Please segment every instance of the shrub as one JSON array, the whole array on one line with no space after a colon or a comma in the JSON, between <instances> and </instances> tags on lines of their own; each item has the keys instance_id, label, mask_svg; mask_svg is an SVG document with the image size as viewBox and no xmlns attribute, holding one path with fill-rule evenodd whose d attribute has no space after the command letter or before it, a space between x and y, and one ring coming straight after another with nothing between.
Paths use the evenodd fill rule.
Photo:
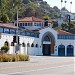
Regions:
<instances>
[{"instance_id":1,"label":"shrub","mask_svg":"<svg viewBox=\"0 0 75 75\"><path fill-rule=\"evenodd\" d=\"M9 62L22 61L28 61L29 60L29 56L27 55L21 55L23 54L15 55L11 55L3 54L1 55L0 56L0 62Z\"/></svg>"},{"instance_id":2,"label":"shrub","mask_svg":"<svg viewBox=\"0 0 75 75\"><path fill-rule=\"evenodd\" d=\"M6 54L2 55L2 61L4 62L8 62L9 60L9 59L8 55L4 55Z\"/></svg>"},{"instance_id":3,"label":"shrub","mask_svg":"<svg viewBox=\"0 0 75 75\"><path fill-rule=\"evenodd\" d=\"M4 53L8 52L9 48L8 46L2 46L1 49L1 51L6 52Z\"/></svg>"},{"instance_id":4,"label":"shrub","mask_svg":"<svg viewBox=\"0 0 75 75\"><path fill-rule=\"evenodd\" d=\"M0 55L0 62L2 62L2 55Z\"/></svg>"},{"instance_id":5,"label":"shrub","mask_svg":"<svg viewBox=\"0 0 75 75\"><path fill-rule=\"evenodd\" d=\"M25 61L29 60L29 56L28 55L24 55L20 54L18 55L19 57L19 61Z\"/></svg>"},{"instance_id":6,"label":"shrub","mask_svg":"<svg viewBox=\"0 0 75 75\"><path fill-rule=\"evenodd\" d=\"M29 55L25 55L25 61L28 61L29 59Z\"/></svg>"}]
</instances>

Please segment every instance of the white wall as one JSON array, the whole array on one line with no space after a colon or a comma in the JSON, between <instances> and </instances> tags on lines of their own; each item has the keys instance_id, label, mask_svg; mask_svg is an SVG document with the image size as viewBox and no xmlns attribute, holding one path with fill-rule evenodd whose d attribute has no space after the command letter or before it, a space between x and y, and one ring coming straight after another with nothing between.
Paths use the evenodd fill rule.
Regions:
<instances>
[{"instance_id":1,"label":"white wall","mask_svg":"<svg viewBox=\"0 0 75 75\"><path fill-rule=\"evenodd\" d=\"M60 39L57 39L57 32L54 30L48 27L48 28L43 29L39 31L39 38L32 37L26 36L21 36L20 34L19 38L20 36L20 49L19 53L23 54L36 55L43 55L42 50L42 43L41 39L42 41L42 37L46 32L50 32L54 35L55 39L55 45L54 54L50 54L53 55L58 55L58 46L62 44L65 45L66 48L68 45L73 45L74 47L74 56L75 54L75 40L66 40L62 39L64 40ZM8 41L10 49L8 53L11 54L15 54L15 46L11 46L11 42L13 42L13 35L11 34L6 34L2 33L1 35L0 44L0 49L3 45L4 47L4 42L7 41ZM22 47L22 43L25 43L25 47ZM27 43L30 43L30 47L27 47ZM31 47L31 44L34 43L34 47ZM38 44L38 46L36 49L35 45ZM65 50L65 52L66 52L66 51Z\"/></svg>"},{"instance_id":2,"label":"white wall","mask_svg":"<svg viewBox=\"0 0 75 75\"><path fill-rule=\"evenodd\" d=\"M74 48L74 57L75 55L75 40L70 40L64 39L66 40L62 39L64 40L60 39L57 41L57 50L56 55L58 55L58 46L62 44L63 45L65 46L65 57L67 54L67 47L68 45L72 45Z\"/></svg>"}]
</instances>

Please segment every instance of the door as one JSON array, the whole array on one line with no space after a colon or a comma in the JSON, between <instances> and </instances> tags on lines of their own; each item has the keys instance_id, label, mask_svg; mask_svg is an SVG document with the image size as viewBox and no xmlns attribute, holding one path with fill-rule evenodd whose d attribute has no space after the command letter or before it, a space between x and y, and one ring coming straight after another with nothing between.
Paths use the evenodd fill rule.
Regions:
<instances>
[{"instance_id":1,"label":"door","mask_svg":"<svg viewBox=\"0 0 75 75\"><path fill-rule=\"evenodd\" d=\"M50 55L51 55L50 50L50 44L43 44L43 55L47 55L45 56Z\"/></svg>"},{"instance_id":2,"label":"door","mask_svg":"<svg viewBox=\"0 0 75 75\"><path fill-rule=\"evenodd\" d=\"M73 47L72 45L68 45L67 48L67 56L74 56L74 53L73 50L74 52Z\"/></svg>"},{"instance_id":3,"label":"door","mask_svg":"<svg viewBox=\"0 0 75 75\"><path fill-rule=\"evenodd\" d=\"M65 56L65 46L64 45L60 45L58 48L58 56Z\"/></svg>"}]
</instances>

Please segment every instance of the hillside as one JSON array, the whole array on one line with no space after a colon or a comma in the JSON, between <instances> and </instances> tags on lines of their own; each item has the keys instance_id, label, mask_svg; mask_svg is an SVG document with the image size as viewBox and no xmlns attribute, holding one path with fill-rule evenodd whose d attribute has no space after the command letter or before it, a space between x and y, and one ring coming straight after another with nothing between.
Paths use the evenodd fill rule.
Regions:
<instances>
[{"instance_id":1,"label":"hillside","mask_svg":"<svg viewBox=\"0 0 75 75\"><path fill-rule=\"evenodd\" d=\"M56 8L56 6L52 8L53 7L50 7L48 3L46 1L40 0L23 0L23 2L26 6L27 7L25 12L25 16L33 16L43 18L44 16L48 16L52 19L53 19L57 18L60 11L58 8L57 6Z\"/></svg>"},{"instance_id":2,"label":"hillside","mask_svg":"<svg viewBox=\"0 0 75 75\"><path fill-rule=\"evenodd\" d=\"M15 20L16 20L16 13L18 8L19 12L19 18L33 16L41 18L45 18L46 17L50 19L54 19L58 17L59 11L60 11L56 6L52 8L53 7L50 7L48 3L46 1L40 0L0 0L0 19L4 22L9 22Z\"/></svg>"}]
</instances>

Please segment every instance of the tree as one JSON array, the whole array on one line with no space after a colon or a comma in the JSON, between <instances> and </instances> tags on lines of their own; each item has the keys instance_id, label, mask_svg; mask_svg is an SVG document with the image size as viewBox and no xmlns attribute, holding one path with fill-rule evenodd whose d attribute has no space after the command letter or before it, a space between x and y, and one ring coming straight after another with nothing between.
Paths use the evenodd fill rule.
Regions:
<instances>
[{"instance_id":1,"label":"tree","mask_svg":"<svg viewBox=\"0 0 75 75\"><path fill-rule=\"evenodd\" d=\"M62 26L62 30L68 31L69 26L68 23L62 23L61 28Z\"/></svg>"},{"instance_id":2,"label":"tree","mask_svg":"<svg viewBox=\"0 0 75 75\"><path fill-rule=\"evenodd\" d=\"M22 7L25 5L22 3L22 0L1 0L1 7L0 10L1 10L1 15L0 16L1 16L1 19L2 21L5 21L3 17L6 17L7 16L10 19L10 21L14 20L14 16L15 16L16 12L18 9L21 9L21 11L18 12L23 12L24 11L24 9L22 10ZM8 20L6 20L7 22ZM22 14L22 13L19 13ZM7 18L6 19L7 19Z\"/></svg>"},{"instance_id":3,"label":"tree","mask_svg":"<svg viewBox=\"0 0 75 75\"><path fill-rule=\"evenodd\" d=\"M44 16L44 20L46 20L50 21L50 17L48 16Z\"/></svg>"},{"instance_id":4,"label":"tree","mask_svg":"<svg viewBox=\"0 0 75 75\"><path fill-rule=\"evenodd\" d=\"M75 23L73 22L69 23L64 23L60 26L62 26L62 30L64 30L72 33L75 34ZM70 25L70 30L69 28Z\"/></svg>"},{"instance_id":5,"label":"tree","mask_svg":"<svg viewBox=\"0 0 75 75\"><path fill-rule=\"evenodd\" d=\"M1 21L5 22L3 23L9 22L9 18L7 14L2 14Z\"/></svg>"}]
</instances>

